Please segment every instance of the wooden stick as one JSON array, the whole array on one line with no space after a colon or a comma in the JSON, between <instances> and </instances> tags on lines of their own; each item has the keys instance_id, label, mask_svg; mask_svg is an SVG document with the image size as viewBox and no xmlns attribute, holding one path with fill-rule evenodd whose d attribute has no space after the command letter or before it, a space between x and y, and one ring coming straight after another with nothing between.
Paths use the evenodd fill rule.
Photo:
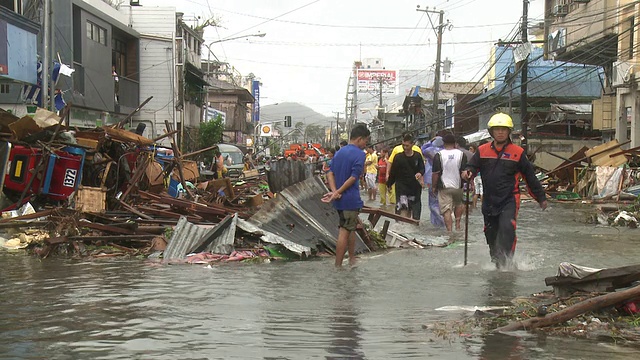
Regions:
<instances>
[{"instance_id":1,"label":"wooden stick","mask_svg":"<svg viewBox=\"0 0 640 360\"><path fill-rule=\"evenodd\" d=\"M141 108L145 106L149 101L153 99L153 96L150 96L135 109L122 120L112 126L112 128L120 128L128 121L138 112L142 109Z\"/></svg>"},{"instance_id":2,"label":"wooden stick","mask_svg":"<svg viewBox=\"0 0 640 360\"><path fill-rule=\"evenodd\" d=\"M465 200L465 229L464 252L464 266L468 265L467 264L468 256L468 236L469 214L469 200L470 202L469 196L471 185L471 181L473 177L467 181Z\"/></svg>"},{"instance_id":3,"label":"wooden stick","mask_svg":"<svg viewBox=\"0 0 640 360\"><path fill-rule=\"evenodd\" d=\"M199 154L203 152L217 148L218 148L218 145L213 145L213 146L198 150L190 153L184 154L182 155L182 159L183 158Z\"/></svg>"},{"instance_id":4,"label":"wooden stick","mask_svg":"<svg viewBox=\"0 0 640 360\"><path fill-rule=\"evenodd\" d=\"M614 157L620 155L629 153L638 151L639 149L640 151L640 146L625 150L623 150L619 152L612 154L608 155L611 157Z\"/></svg>"},{"instance_id":5,"label":"wooden stick","mask_svg":"<svg viewBox=\"0 0 640 360\"><path fill-rule=\"evenodd\" d=\"M494 332L504 332L520 330L531 330L536 328L545 327L561 323L569 320L584 313L615 305L640 296L640 286L636 286L626 290L611 293L591 298L554 313L549 314L544 317L537 317L512 323L494 330Z\"/></svg>"},{"instance_id":6,"label":"wooden stick","mask_svg":"<svg viewBox=\"0 0 640 360\"><path fill-rule=\"evenodd\" d=\"M153 142L156 142L164 138L172 136L178 133L180 131L178 130L173 130L175 131L167 132L163 135L160 136L153 139L152 138Z\"/></svg>"}]
</instances>

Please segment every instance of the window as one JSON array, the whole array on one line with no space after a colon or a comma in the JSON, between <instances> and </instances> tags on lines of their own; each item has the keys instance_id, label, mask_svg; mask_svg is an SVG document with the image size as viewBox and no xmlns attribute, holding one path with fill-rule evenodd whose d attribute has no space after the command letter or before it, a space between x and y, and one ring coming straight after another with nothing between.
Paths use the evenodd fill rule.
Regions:
<instances>
[{"instance_id":1,"label":"window","mask_svg":"<svg viewBox=\"0 0 640 360\"><path fill-rule=\"evenodd\" d=\"M8 94L10 91L10 89L9 84L0 84L0 93L4 94Z\"/></svg>"},{"instance_id":2,"label":"window","mask_svg":"<svg viewBox=\"0 0 640 360\"><path fill-rule=\"evenodd\" d=\"M87 21L86 27L87 33L87 37L92 40L102 44L106 46L107 45L106 34L106 29L103 28L89 21Z\"/></svg>"},{"instance_id":3,"label":"window","mask_svg":"<svg viewBox=\"0 0 640 360\"><path fill-rule=\"evenodd\" d=\"M126 69L127 58L126 55L126 44L122 40L116 39L112 37L112 64L115 68L116 73L121 76L127 76Z\"/></svg>"}]
</instances>

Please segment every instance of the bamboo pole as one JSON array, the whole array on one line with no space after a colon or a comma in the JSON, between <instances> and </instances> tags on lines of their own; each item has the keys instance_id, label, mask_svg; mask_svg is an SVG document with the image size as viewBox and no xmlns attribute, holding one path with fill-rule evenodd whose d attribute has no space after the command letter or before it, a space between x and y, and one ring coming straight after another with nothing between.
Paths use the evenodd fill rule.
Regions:
<instances>
[{"instance_id":1,"label":"bamboo pole","mask_svg":"<svg viewBox=\"0 0 640 360\"><path fill-rule=\"evenodd\" d=\"M615 305L640 296L640 285L629 289L598 296L586 300L554 313L546 315L548 316L531 318L523 321L518 321L496 329L492 332L506 332L520 330L530 330L538 328L545 327L561 323L569 320L584 313Z\"/></svg>"}]
</instances>

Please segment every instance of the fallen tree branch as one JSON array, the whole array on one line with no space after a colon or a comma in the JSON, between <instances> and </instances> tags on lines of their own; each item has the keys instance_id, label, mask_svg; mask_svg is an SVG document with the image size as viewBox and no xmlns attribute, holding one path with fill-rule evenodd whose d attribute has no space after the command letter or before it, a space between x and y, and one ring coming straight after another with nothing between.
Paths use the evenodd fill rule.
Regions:
<instances>
[{"instance_id":1,"label":"fallen tree branch","mask_svg":"<svg viewBox=\"0 0 640 360\"><path fill-rule=\"evenodd\" d=\"M546 327L564 322L587 312L593 311L620 303L640 296L640 285L629 289L617 292L610 293L594 297L581 302L554 313L549 314L544 317L537 317L512 323L494 330L494 332L506 332L520 330L531 330L537 328Z\"/></svg>"}]
</instances>

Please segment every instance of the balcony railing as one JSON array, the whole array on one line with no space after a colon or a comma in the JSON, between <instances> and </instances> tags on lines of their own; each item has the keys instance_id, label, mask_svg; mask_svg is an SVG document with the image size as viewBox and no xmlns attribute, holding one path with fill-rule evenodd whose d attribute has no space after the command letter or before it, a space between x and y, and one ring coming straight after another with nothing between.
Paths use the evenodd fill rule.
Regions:
<instances>
[{"instance_id":1,"label":"balcony railing","mask_svg":"<svg viewBox=\"0 0 640 360\"><path fill-rule=\"evenodd\" d=\"M139 97L139 82L121 76L119 79L119 105L136 109L140 102Z\"/></svg>"}]
</instances>

